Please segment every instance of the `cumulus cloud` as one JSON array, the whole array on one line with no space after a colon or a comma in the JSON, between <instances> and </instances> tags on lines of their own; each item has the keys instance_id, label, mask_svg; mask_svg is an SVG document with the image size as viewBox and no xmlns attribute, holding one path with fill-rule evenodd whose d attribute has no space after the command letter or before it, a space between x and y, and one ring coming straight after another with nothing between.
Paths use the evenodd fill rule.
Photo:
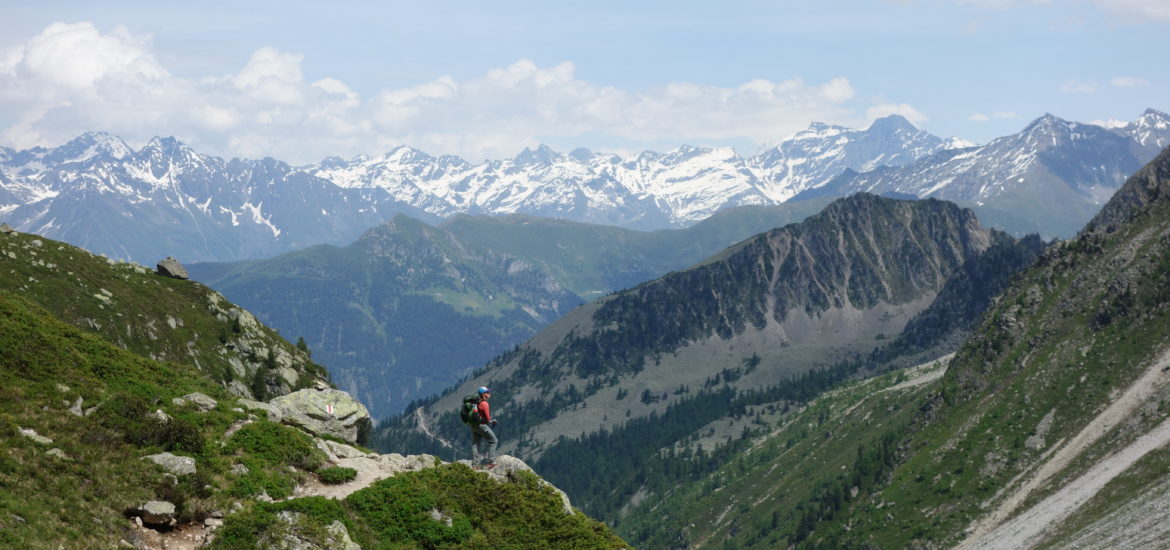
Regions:
<instances>
[{"instance_id":1,"label":"cumulus cloud","mask_svg":"<svg viewBox=\"0 0 1170 550\"><path fill-rule=\"evenodd\" d=\"M1074 79L1068 79L1059 86L1059 90L1066 93L1081 93L1088 94L1095 93L1098 88L1098 84L1094 82L1085 82Z\"/></svg>"},{"instance_id":2,"label":"cumulus cloud","mask_svg":"<svg viewBox=\"0 0 1170 550\"><path fill-rule=\"evenodd\" d=\"M1110 82L1112 86L1119 87L1139 87L1148 85L1149 83L1146 79L1138 77L1113 77Z\"/></svg>"},{"instance_id":3,"label":"cumulus cloud","mask_svg":"<svg viewBox=\"0 0 1170 550\"><path fill-rule=\"evenodd\" d=\"M302 68L305 56L268 47L258 49L232 74L187 78L173 75L157 61L150 36L136 36L121 27L105 34L90 23L55 23L26 43L0 51L0 99L7 107L0 115L0 142L19 147L59 144L86 130L105 130L140 144L155 135L174 135L202 151L226 156L275 157L295 162L313 162L327 155L378 154L403 143L437 154L454 153L473 160L511 156L520 149L551 138L572 142L577 135L611 136L620 148L655 142L705 144L735 142L769 143L798 131L814 120L858 127L868 119L897 113L918 124L928 118L911 105L895 103L866 106L846 77L810 83L798 77L777 81L758 79L728 87L676 82L635 91L581 80L570 62L545 67L524 59L460 81L447 75L408 87L382 90L364 99L347 84L331 76L309 82Z\"/></svg>"}]
</instances>

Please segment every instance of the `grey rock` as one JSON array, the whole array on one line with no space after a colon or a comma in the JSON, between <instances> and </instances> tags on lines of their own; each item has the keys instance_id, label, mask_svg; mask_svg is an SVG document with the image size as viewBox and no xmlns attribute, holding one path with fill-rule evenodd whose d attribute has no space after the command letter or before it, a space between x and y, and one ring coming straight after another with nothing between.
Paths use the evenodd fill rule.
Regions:
<instances>
[{"instance_id":1,"label":"grey rock","mask_svg":"<svg viewBox=\"0 0 1170 550\"><path fill-rule=\"evenodd\" d=\"M76 416L81 417L86 415L82 408L83 398L80 396L78 396L75 402L69 407L68 412Z\"/></svg>"},{"instance_id":2,"label":"grey rock","mask_svg":"<svg viewBox=\"0 0 1170 550\"><path fill-rule=\"evenodd\" d=\"M518 458L508 455L498 455L495 459L495 466L485 471L489 476L499 482L510 482L515 479L514 472L521 471L534 472L528 465ZM551 488L562 499L563 513L570 515L574 513L571 503L566 493L562 491L550 483L541 479L541 485Z\"/></svg>"},{"instance_id":3,"label":"grey rock","mask_svg":"<svg viewBox=\"0 0 1170 550\"><path fill-rule=\"evenodd\" d=\"M191 404L201 411L205 412L214 409L217 405L217 401L209 396L199 392L195 392L173 400L176 405L180 405Z\"/></svg>"},{"instance_id":4,"label":"grey rock","mask_svg":"<svg viewBox=\"0 0 1170 550\"><path fill-rule=\"evenodd\" d=\"M261 410L265 412L269 421L276 422L280 422L283 416L280 408L271 404L247 399L239 399L238 403L245 408L249 410Z\"/></svg>"},{"instance_id":5,"label":"grey rock","mask_svg":"<svg viewBox=\"0 0 1170 550\"><path fill-rule=\"evenodd\" d=\"M160 409L158 409L151 414L162 422L166 423L171 421L172 417L165 412Z\"/></svg>"},{"instance_id":6,"label":"grey rock","mask_svg":"<svg viewBox=\"0 0 1170 550\"><path fill-rule=\"evenodd\" d=\"M0 223L0 234L12 234L16 233L15 229L14 229L6 223Z\"/></svg>"},{"instance_id":7,"label":"grey rock","mask_svg":"<svg viewBox=\"0 0 1170 550\"><path fill-rule=\"evenodd\" d=\"M57 382L56 386L57 390L63 393L67 393L68 392L72 389L68 386Z\"/></svg>"},{"instance_id":8,"label":"grey rock","mask_svg":"<svg viewBox=\"0 0 1170 550\"><path fill-rule=\"evenodd\" d=\"M53 439L43 436L39 435L35 430L31 429L18 428L18 431L23 435L28 438L40 444L47 445L53 443Z\"/></svg>"},{"instance_id":9,"label":"grey rock","mask_svg":"<svg viewBox=\"0 0 1170 550\"><path fill-rule=\"evenodd\" d=\"M196 473L196 462L194 458L174 455L168 452L156 454L143 457L143 460L149 460L157 464L168 472L179 476L192 474Z\"/></svg>"},{"instance_id":10,"label":"grey rock","mask_svg":"<svg viewBox=\"0 0 1170 550\"><path fill-rule=\"evenodd\" d=\"M239 476L247 475L250 471L247 466L238 463L231 466L230 472L232 475Z\"/></svg>"},{"instance_id":11,"label":"grey rock","mask_svg":"<svg viewBox=\"0 0 1170 550\"><path fill-rule=\"evenodd\" d=\"M225 517L225 513L220 510L216 510L211 513L211 518L221 519Z\"/></svg>"},{"instance_id":12,"label":"grey rock","mask_svg":"<svg viewBox=\"0 0 1170 550\"><path fill-rule=\"evenodd\" d=\"M353 443L363 444L367 441L373 425L369 413L364 405L344 391L329 389L323 390L305 389L273 399L269 402L280 410L284 423L296 426L314 435L332 435Z\"/></svg>"},{"instance_id":13,"label":"grey rock","mask_svg":"<svg viewBox=\"0 0 1170 550\"><path fill-rule=\"evenodd\" d=\"M360 546L353 542L344 524L339 521L335 521L326 528L324 537L312 534L312 530L298 529L298 525L305 521L305 514L285 511L277 514L278 519L284 524L284 528L277 528L273 529L257 542L259 547L280 550L361 550Z\"/></svg>"},{"instance_id":14,"label":"grey rock","mask_svg":"<svg viewBox=\"0 0 1170 550\"><path fill-rule=\"evenodd\" d=\"M204 523L205 527L211 528L215 528L222 527L224 523L222 519L218 518L210 517L212 518L205 518Z\"/></svg>"},{"instance_id":15,"label":"grey rock","mask_svg":"<svg viewBox=\"0 0 1170 550\"><path fill-rule=\"evenodd\" d=\"M274 502L274 499L268 495L266 491L254 497L255 500L260 502L269 503Z\"/></svg>"},{"instance_id":16,"label":"grey rock","mask_svg":"<svg viewBox=\"0 0 1170 550\"><path fill-rule=\"evenodd\" d=\"M156 274L164 276L179 279L189 279L189 274L179 261L169 256L157 264Z\"/></svg>"},{"instance_id":17,"label":"grey rock","mask_svg":"<svg viewBox=\"0 0 1170 550\"><path fill-rule=\"evenodd\" d=\"M430 512L430 517L435 521L444 523L446 526L450 527L452 524L452 518L444 513L437 509L432 509Z\"/></svg>"},{"instance_id":18,"label":"grey rock","mask_svg":"<svg viewBox=\"0 0 1170 550\"><path fill-rule=\"evenodd\" d=\"M140 507L141 516L144 523L150 525L170 525L174 520L176 509L174 504L166 501L149 501Z\"/></svg>"},{"instance_id":19,"label":"grey rock","mask_svg":"<svg viewBox=\"0 0 1170 550\"><path fill-rule=\"evenodd\" d=\"M47 455L54 456L64 460L70 460L70 459L65 452L58 448L53 448L46 452Z\"/></svg>"},{"instance_id":20,"label":"grey rock","mask_svg":"<svg viewBox=\"0 0 1170 550\"><path fill-rule=\"evenodd\" d=\"M343 459L366 457L376 457L377 455L367 453L351 446L335 442L330 440L316 439L315 442L317 448L326 454L327 458L333 462Z\"/></svg>"}]
</instances>

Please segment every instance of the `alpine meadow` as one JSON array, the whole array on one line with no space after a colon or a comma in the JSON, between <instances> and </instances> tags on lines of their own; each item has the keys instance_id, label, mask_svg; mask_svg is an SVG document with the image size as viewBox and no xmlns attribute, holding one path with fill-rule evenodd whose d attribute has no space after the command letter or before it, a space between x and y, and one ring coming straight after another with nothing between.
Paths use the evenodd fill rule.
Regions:
<instances>
[{"instance_id":1,"label":"alpine meadow","mask_svg":"<svg viewBox=\"0 0 1170 550\"><path fill-rule=\"evenodd\" d=\"M0 6L0 454L0 547L38 549L241 550L773 550L1170 550L1170 125L1159 58L1170 20L1163 0L1103 0L786 3L406 3L205 2L191 5L48 1Z\"/></svg>"}]
</instances>

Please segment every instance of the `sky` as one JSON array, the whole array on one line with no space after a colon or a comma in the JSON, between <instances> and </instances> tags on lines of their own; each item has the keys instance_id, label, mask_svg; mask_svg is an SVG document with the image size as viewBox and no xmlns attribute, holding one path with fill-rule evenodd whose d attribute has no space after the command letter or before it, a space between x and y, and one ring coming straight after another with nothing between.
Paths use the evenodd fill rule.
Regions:
<instances>
[{"instance_id":1,"label":"sky","mask_svg":"<svg viewBox=\"0 0 1170 550\"><path fill-rule=\"evenodd\" d=\"M1148 108L1170 111L1169 0L913 0L737 1L443 2L254 0L243 2L0 0L0 147L57 146L87 131L111 132L138 148L154 136L174 136L202 153L243 158L272 157L299 165L332 156L379 155L404 144L433 155L454 154L471 161L506 158L542 143L564 152L582 146L600 152L670 151L682 145L733 147L742 155L753 155L817 121L864 129L877 117L898 113L933 134L981 143L1016 132L1044 113L1084 122L1132 121Z\"/></svg>"}]
</instances>

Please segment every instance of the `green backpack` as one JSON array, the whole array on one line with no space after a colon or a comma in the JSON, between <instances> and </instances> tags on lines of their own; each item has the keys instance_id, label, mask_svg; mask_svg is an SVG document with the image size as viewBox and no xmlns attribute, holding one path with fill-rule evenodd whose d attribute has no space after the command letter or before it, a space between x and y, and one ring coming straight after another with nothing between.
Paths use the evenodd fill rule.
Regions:
<instances>
[{"instance_id":1,"label":"green backpack","mask_svg":"<svg viewBox=\"0 0 1170 550\"><path fill-rule=\"evenodd\" d=\"M462 402L462 407L460 413L461 420L466 424L472 425L480 423L480 415L478 411L478 405L482 399L478 394L477 394L465 397Z\"/></svg>"}]
</instances>

